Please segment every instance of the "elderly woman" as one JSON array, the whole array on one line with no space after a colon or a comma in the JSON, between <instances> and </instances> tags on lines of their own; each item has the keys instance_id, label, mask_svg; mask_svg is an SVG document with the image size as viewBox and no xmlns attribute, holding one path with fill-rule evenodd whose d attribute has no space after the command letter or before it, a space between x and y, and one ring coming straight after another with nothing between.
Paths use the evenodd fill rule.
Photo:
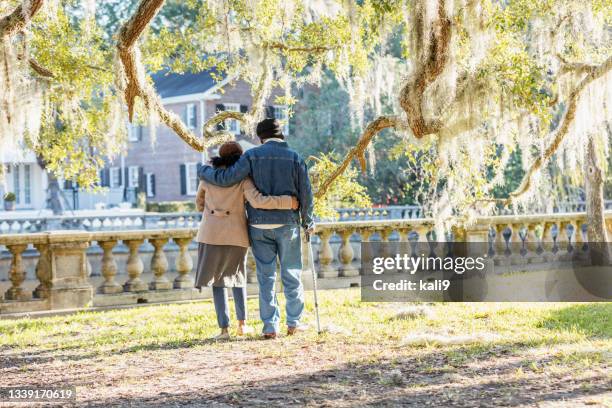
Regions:
<instances>
[{"instance_id":1,"label":"elderly woman","mask_svg":"<svg viewBox=\"0 0 612 408\"><path fill-rule=\"evenodd\" d=\"M215 339L229 339L229 313L227 287L232 289L238 323L237 335L241 336L253 332L252 328L246 325L247 310L246 299L246 253L249 246L245 201L255 208L268 209L298 209L298 200L291 196L264 196L257 189L249 177L239 183L229 187L221 187L200 181L196 198L197 209L203 213L199 231L196 239L199 244L195 287L200 289L205 286L212 286L213 295L218 324L222 332ZM212 166L216 168L229 167L239 159L243 152L241 146L235 142L226 142L219 148L219 157L214 157L211 161Z\"/></svg>"}]
</instances>

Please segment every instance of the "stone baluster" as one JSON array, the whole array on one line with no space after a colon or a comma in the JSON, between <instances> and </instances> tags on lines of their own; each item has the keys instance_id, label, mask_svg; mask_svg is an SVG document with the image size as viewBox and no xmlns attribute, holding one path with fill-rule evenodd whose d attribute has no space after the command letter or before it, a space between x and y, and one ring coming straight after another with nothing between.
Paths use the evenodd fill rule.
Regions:
<instances>
[{"instance_id":1,"label":"stone baluster","mask_svg":"<svg viewBox=\"0 0 612 408\"><path fill-rule=\"evenodd\" d=\"M26 272L23 265L22 254L27 249L27 244L20 244L16 245L6 245L7 248L12 255L12 258L9 273L9 279L13 285L5 293L5 300L15 300L19 301L28 300L32 297L31 293L26 292L22 286L26 276Z\"/></svg>"},{"instance_id":2,"label":"stone baluster","mask_svg":"<svg viewBox=\"0 0 612 408\"><path fill-rule=\"evenodd\" d=\"M504 236L504 232L507 225L501 224L497 224L493 227L495 230L495 253L498 258L505 257L506 255L506 240Z\"/></svg>"},{"instance_id":3,"label":"stone baluster","mask_svg":"<svg viewBox=\"0 0 612 408\"><path fill-rule=\"evenodd\" d=\"M411 243L409 239L412 228L408 227L403 227L398 229L399 238L398 247L398 253L406 254L411 257L412 253L412 248Z\"/></svg>"},{"instance_id":4,"label":"stone baluster","mask_svg":"<svg viewBox=\"0 0 612 408\"><path fill-rule=\"evenodd\" d=\"M583 247L585 243L583 234L582 230L583 222L581 219L576 219L571 222L572 225L574 229L574 236L575 248L579 253L583 253Z\"/></svg>"},{"instance_id":5,"label":"stone baluster","mask_svg":"<svg viewBox=\"0 0 612 408\"><path fill-rule=\"evenodd\" d=\"M391 255L392 251L391 245L389 244L390 240L390 237L393 232L393 228L384 228L378 231L380 235L382 244L380 247L381 251L380 252L380 256L385 257L387 257Z\"/></svg>"},{"instance_id":6,"label":"stone baluster","mask_svg":"<svg viewBox=\"0 0 612 408\"><path fill-rule=\"evenodd\" d=\"M415 245L413 256L429 256L430 250L428 239L427 235L430 229L429 226L422 225L415 228L415 232L419 235Z\"/></svg>"},{"instance_id":7,"label":"stone baluster","mask_svg":"<svg viewBox=\"0 0 612 408\"><path fill-rule=\"evenodd\" d=\"M247 254L246 269L247 267L247 282L250 283L257 283L257 281L256 261L252 252L252 249L249 247Z\"/></svg>"},{"instance_id":8,"label":"stone baluster","mask_svg":"<svg viewBox=\"0 0 612 408\"><path fill-rule=\"evenodd\" d=\"M426 226L422 225L415 228L415 231L418 235L418 241L421 242L428 242L427 235L430 229L429 226Z\"/></svg>"},{"instance_id":9,"label":"stone baluster","mask_svg":"<svg viewBox=\"0 0 612 408\"><path fill-rule=\"evenodd\" d=\"M182 289L191 288L193 285L193 281L189 275L193 268L193 261L188 251L188 247L192 240L192 237L186 238L173 238L173 239L179 247L179 252L177 256L175 265L178 275L174 282L174 289Z\"/></svg>"},{"instance_id":10,"label":"stone baluster","mask_svg":"<svg viewBox=\"0 0 612 408\"><path fill-rule=\"evenodd\" d=\"M373 236L374 231L368 228L364 228L359 230L359 233L361 237L361 242L369 242L371 239L372 234Z\"/></svg>"},{"instance_id":11,"label":"stone baluster","mask_svg":"<svg viewBox=\"0 0 612 408\"><path fill-rule=\"evenodd\" d=\"M512 235L510 236L511 250L512 253L511 256L516 259L522 257L521 252L522 247L523 243L523 238L521 237L521 233L522 225L516 223L508 225L511 229Z\"/></svg>"},{"instance_id":12,"label":"stone baluster","mask_svg":"<svg viewBox=\"0 0 612 408\"><path fill-rule=\"evenodd\" d=\"M371 262L373 245L377 245L374 243L370 243L371 237L374 232L373 230L367 228L363 228L358 231L361 237L361 242L367 244L361 246L360 257L361 264L367 265ZM360 270L360 274L364 274L364 270Z\"/></svg>"},{"instance_id":13,"label":"stone baluster","mask_svg":"<svg viewBox=\"0 0 612 408\"><path fill-rule=\"evenodd\" d=\"M538 252L541 244L541 233L539 224L531 223L526 225L526 248L528 251L527 257L529 258L530 262L543 262L543 260Z\"/></svg>"},{"instance_id":14,"label":"stone baluster","mask_svg":"<svg viewBox=\"0 0 612 408\"><path fill-rule=\"evenodd\" d=\"M319 259L320 267L319 276L322 278L332 278L338 276L338 271L332 266L333 258L333 251L330 244L330 239L332 234L330 230L325 230L318 234L320 238L321 242L319 252Z\"/></svg>"},{"instance_id":15,"label":"stone baluster","mask_svg":"<svg viewBox=\"0 0 612 408\"><path fill-rule=\"evenodd\" d=\"M346 277L359 275L359 270L353 265L354 251L350 239L353 233L353 229L344 229L339 232L341 237L342 241L340 248L338 252L338 256L340 263L340 275Z\"/></svg>"},{"instance_id":16,"label":"stone baluster","mask_svg":"<svg viewBox=\"0 0 612 408\"><path fill-rule=\"evenodd\" d=\"M412 230L410 227L403 227L399 229L398 228L399 240L401 242L409 242L409 237Z\"/></svg>"},{"instance_id":17,"label":"stone baluster","mask_svg":"<svg viewBox=\"0 0 612 408\"><path fill-rule=\"evenodd\" d=\"M559 242L559 246L561 251L561 255L563 256L563 260L567 260L567 254L573 251L573 247L572 238L573 235L568 229L569 222L566 221L559 223L559 232L557 240Z\"/></svg>"},{"instance_id":18,"label":"stone baluster","mask_svg":"<svg viewBox=\"0 0 612 408\"><path fill-rule=\"evenodd\" d=\"M552 261L555 257L554 249L555 247L555 241L553 235L553 228L555 225L555 223L549 222L543 222L542 241L542 246L544 251L543 254L548 261Z\"/></svg>"},{"instance_id":19,"label":"stone baluster","mask_svg":"<svg viewBox=\"0 0 612 408\"><path fill-rule=\"evenodd\" d=\"M49 249L49 244L34 244L39 253L39 258L35 269L37 277L40 283L34 291L33 296L38 299L45 299L49 297L51 285L51 265Z\"/></svg>"},{"instance_id":20,"label":"stone baluster","mask_svg":"<svg viewBox=\"0 0 612 408\"><path fill-rule=\"evenodd\" d=\"M149 288L146 283L142 281L141 276L144 270L144 265L139 254L139 249L145 240L142 239L131 239L122 241L129 247L129 254L126 267L126 270L129 277L128 281L124 285L124 290L128 292L136 292L145 291Z\"/></svg>"},{"instance_id":21,"label":"stone baluster","mask_svg":"<svg viewBox=\"0 0 612 408\"><path fill-rule=\"evenodd\" d=\"M384 228L378 231L381 238L381 242L389 242L389 239L393 231L391 228Z\"/></svg>"},{"instance_id":22,"label":"stone baluster","mask_svg":"<svg viewBox=\"0 0 612 408\"><path fill-rule=\"evenodd\" d=\"M535 234L535 224L525 223L520 227L524 234L524 238L523 245L521 245L521 250L524 256L528 258L534 254L537 247L537 238Z\"/></svg>"},{"instance_id":23,"label":"stone baluster","mask_svg":"<svg viewBox=\"0 0 612 408\"><path fill-rule=\"evenodd\" d=\"M167 243L169 239L167 238L157 238L153 239L149 239L149 241L154 248L154 253L151 259L151 271L155 278L150 282L149 287L152 290L168 290L172 288L172 284L168 279L166 275L168 268L168 261L164 251L164 247Z\"/></svg>"},{"instance_id":24,"label":"stone baluster","mask_svg":"<svg viewBox=\"0 0 612 408\"><path fill-rule=\"evenodd\" d=\"M110 240L108 241L99 241L98 245L103 249L103 253L101 269L101 274L104 278L104 281L98 289L99 292L103 294L109 294L118 293L123 290L120 284L115 281L115 276L116 278L118 268L112 250L117 245L117 240Z\"/></svg>"}]
</instances>

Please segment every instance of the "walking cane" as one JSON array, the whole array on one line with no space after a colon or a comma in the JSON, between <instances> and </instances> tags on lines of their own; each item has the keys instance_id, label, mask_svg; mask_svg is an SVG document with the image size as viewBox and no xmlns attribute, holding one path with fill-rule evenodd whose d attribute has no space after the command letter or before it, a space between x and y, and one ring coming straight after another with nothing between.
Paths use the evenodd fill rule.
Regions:
<instances>
[{"instance_id":1,"label":"walking cane","mask_svg":"<svg viewBox=\"0 0 612 408\"><path fill-rule=\"evenodd\" d=\"M319 314L319 310L317 292L317 273L315 267L312 244L311 235L308 233L306 233L306 238L308 245L309 249L309 253L310 265L312 273L313 279L313 284L314 300L315 310L317 329L318 334L321 334L321 330Z\"/></svg>"}]
</instances>

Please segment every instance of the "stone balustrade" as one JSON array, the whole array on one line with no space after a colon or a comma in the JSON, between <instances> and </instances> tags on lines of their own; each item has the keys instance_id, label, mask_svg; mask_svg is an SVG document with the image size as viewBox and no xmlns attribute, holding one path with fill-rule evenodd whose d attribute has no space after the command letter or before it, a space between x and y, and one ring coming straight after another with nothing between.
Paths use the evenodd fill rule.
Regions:
<instances>
[{"instance_id":1,"label":"stone balustrade","mask_svg":"<svg viewBox=\"0 0 612 408\"><path fill-rule=\"evenodd\" d=\"M192 228L198 225L202 215L197 212L159 213L127 214L109 212L108 214L90 215L71 215L39 217L14 217L4 218L0 215L0 234L19 233L26 233L69 230L98 231L119 231L145 229L176 228Z\"/></svg>"},{"instance_id":2,"label":"stone balustrade","mask_svg":"<svg viewBox=\"0 0 612 408\"><path fill-rule=\"evenodd\" d=\"M195 228L201 220L201 213L194 212L156 213L152 212L136 214L122 214L110 211L106 214L86 215L67 214L62 216L30 217L15 216L19 212L14 212L10 214L0 212L0 234L19 233L31 233L60 230L109 231L118 231L148 229L185 228ZM337 208L338 222L370 221L385 220L419 219L423 218L423 212L420 206L385 206L372 208ZM572 213L585 211L585 202L567 202L559 204L553 208L554 212ZM606 210L612 210L612 200L607 200L605 204Z\"/></svg>"},{"instance_id":3,"label":"stone balustrade","mask_svg":"<svg viewBox=\"0 0 612 408\"><path fill-rule=\"evenodd\" d=\"M199 299L209 297L209 290L198 291L193 288L194 266L197 254L193 240L196 228L160 229L86 232L80 231L66 231L24 234L0 234L0 246L6 249L0 263L0 314L123 305L142 303ZM586 251L584 243L588 241L585 213L485 217L477 219L468 228L455 228L446 235L445 239L437 239L432 219L385 220L319 223L313 241L316 265L321 288L359 286L361 269L361 241L406 242L427 242L433 252L443 255L446 243L437 241L485 243L497 265L527 265L552 259L564 261L573 252ZM250 252L247 261L247 280L251 284L250 293L256 291L255 263ZM607 227L612 235L612 211L606 214ZM304 265L307 265L307 249L304 245ZM305 277L304 282L307 287L311 279Z\"/></svg>"}]
</instances>

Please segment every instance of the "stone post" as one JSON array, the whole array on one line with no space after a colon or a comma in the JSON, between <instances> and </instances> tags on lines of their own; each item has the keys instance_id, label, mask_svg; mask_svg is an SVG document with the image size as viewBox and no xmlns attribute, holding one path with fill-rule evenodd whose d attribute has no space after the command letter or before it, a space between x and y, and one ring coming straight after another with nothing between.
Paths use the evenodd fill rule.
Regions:
<instances>
[{"instance_id":1,"label":"stone post","mask_svg":"<svg viewBox=\"0 0 612 408\"><path fill-rule=\"evenodd\" d=\"M165 275L168 269L168 262L163 249L169 239L167 238L156 238L148 240L154 246L154 253L151 260L151 270L154 276L154 280L150 282L149 287L152 290L167 290L172 289L172 284Z\"/></svg>"},{"instance_id":2,"label":"stone post","mask_svg":"<svg viewBox=\"0 0 612 408\"><path fill-rule=\"evenodd\" d=\"M488 260L490 268L494 262L489 255L489 239L491 227L489 223L480 223L464 228L458 228L454 230L454 235L457 237L453 246L453 252L461 256L476 257L483 257Z\"/></svg>"},{"instance_id":3,"label":"stone post","mask_svg":"<svg viewBox=\"0 0 612 408\"><path fill-rule=\"evenodd\" d=\"M87 273L87 261L86 250L89 246L89 241L80 241L68 240L63 242L53 239L49 247L51 264L51 281L49 293L50 305L50 309L57 309L80 308L90 306L93 299L93 289L89 281Z\"/></svg>"}]
</instances>

